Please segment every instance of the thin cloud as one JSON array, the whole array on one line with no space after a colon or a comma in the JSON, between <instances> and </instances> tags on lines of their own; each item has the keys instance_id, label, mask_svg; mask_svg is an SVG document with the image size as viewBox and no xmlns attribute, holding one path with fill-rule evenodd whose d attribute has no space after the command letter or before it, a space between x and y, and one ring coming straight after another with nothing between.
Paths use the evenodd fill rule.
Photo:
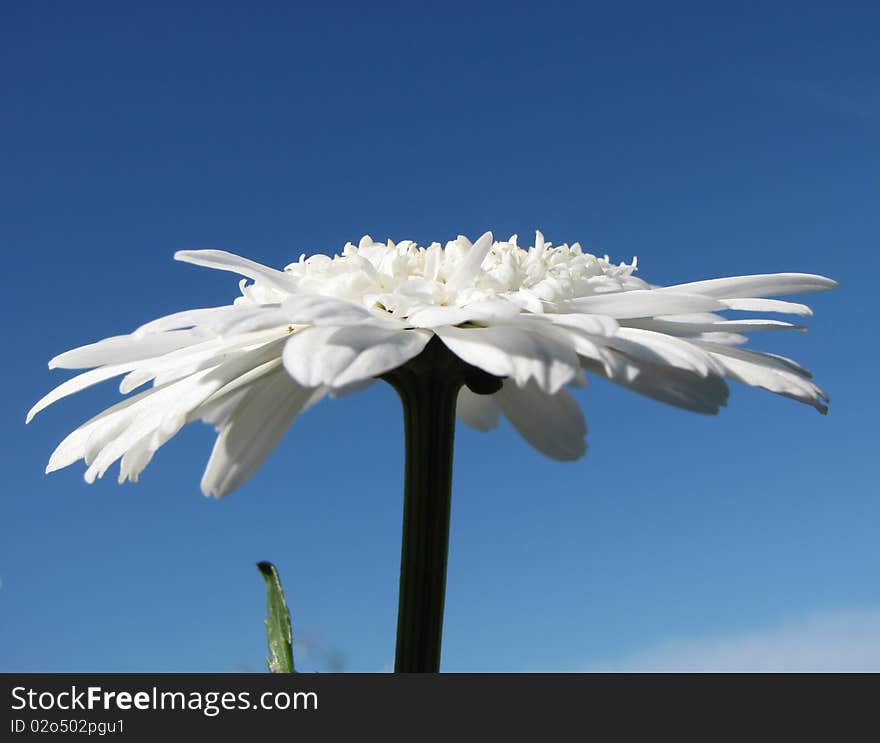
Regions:
<instances>
[{"instance_id":1,"label":"thin cloud","mask_svg":"<svg viewBox=\"0 0 880 743\"><path fill-rule=\"evenodd\" d=\"M672 639L624 657L585 669L590 671L653 672L880 672L880 608L817 613L767 628L698 639Z\"/></svg>"}]
</instances>

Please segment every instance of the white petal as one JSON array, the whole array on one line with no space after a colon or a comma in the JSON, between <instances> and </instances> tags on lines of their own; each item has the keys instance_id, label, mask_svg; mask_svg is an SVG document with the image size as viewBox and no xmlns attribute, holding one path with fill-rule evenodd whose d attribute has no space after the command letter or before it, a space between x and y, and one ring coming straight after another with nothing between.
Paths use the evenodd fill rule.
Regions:
<instances>
[{"instance_id":1,"label":"white petal","mask_svg":"<svg viewBox=\"0 0 880 743\"><path fill-rule=\"evenodd\" d=\"M778 330L790 329L804 331L805 327L782 321L761 319L726 320L722 319L704 322L679 321L676 316L666 318L646 319L624 321L626 326L679 336L683 336L714 332L735 333L741 333L757 331Z\"/></svg>"},{"instance_id":2,"label":"white petal","mask_svg":"<svg viewBox=\"0 0 880 743\"><path fill-rule=\"evenodd\" d=\"M692 343L711 353L719 353L784 371L794 373L809 379L812 375L808 370L793 360L779 355L745 349L722 346L709 342L699 340Z\"/></svg>"},{"instance_id":3,"label":"white petal","mask_svg":"<svg viewBox=\"0 0 880 743\"><path fill-rule=\"evenodd\" d=\"M543 234L540 230L536 230L536 235L535 239L534 252L539 255L542 255L545 251L545 238Z\"/></svg>"},{"instance_id":4,"label":"white petal","mask_svg":"<svg viewBox=\"0 0 880 743\"><path fill-rule=\"evenodd\" d=\"M295 295L288 298L281 305L283 312L289 321L295 324L302 324L318 326L331 326L340 327L368 323L385 327L401 327L401 323L389 317L384 317L378 312L372 312L364 306L348 301L329 296L316 295Z\"/></svg>"},{"instance_id":5,"label":"white petal","mask_svg":"<svg viewBox=\"0 0 880 743\"><path fill-rule=\"evenodd\" d=\"M111 465L145 437L149 437L149 446L155 451L174 436L192 417L193 412L220 390L232 382L278 358L281 348L281 343L270 343L253 351L241 354L215 367L193 374L163 388L163 396L157 395L134 416L130 415L121 419L123 430L115 430L120 421L108 421L102 434L102 448L94 455L88 454L92 446L91 440L87 445L86 455L91 461L85 476L89 483L102 476Z\"/></svg>"},{"instance_id":6,"label":"white petal","mask_svg":"<svg viewBox=\"0 0 880 743\"><path fill-rule=\"evenodd\" d=\"M797 362L787 357L780 355L767 352L759 352L763 360L772 359L777 363L782 365L782 367L794 372L808 379L813 377L811 372Z\"/></svg>"},{"instance_id":7,"label":"white petal","mask_svg":"<svg viewBox=\"0 0 880 743\"><path fill-rule=\"evenodd\" d=\"M826 413L828 397L824 391L812 382L800 367L792 366L789 360L773 355L701 342L696 342L705 348L722 367L724 375L731 379L762 388L811 405L822 413Z\"/></svg>"},{"instance_id":8,"label":"white petal","mask_svg":"<svg viewBox=\"0 0 880 743\"><path fill-rule=\"evenodd\" d=\"M695 294L675 293L656 290L635 290L601 294L571 300L563 305L578 312L605 315L617 319L645 317L694 312L713 311L723 309L724 305L716 299Z\"/></svg>"},{"instance_id":9,"label":"white petal","mask_svg":"<svg viewBox=\"0 0 880 743\"><path fill-rule=\"evenodd\" d=\"M455 291L470 285L479 272L482 263L492 246L493 237L491 232L485 232L468 250L463 258L447 281L447 285L450 290Z\"/></svg>"},{"instance_id":10,"label":"white petal","mask_svg":"<svg viewBox=\"0 0 880 743\"><path fill-rule=\"evenodd\" d=\"M721 300L727 309L743 311L768 312L809 316L813 314L811 309L807 305L780 300L770 299L747 298Z\"/></svg>"},{"instance_id":11,"label":"white petal","mask_svg":"<svg viewBox=\"0 0 880 743\"><path fill-rule=\"evenodd\" d=\"M358 393L368 388L374 384L376 380L372 378L370 379L365 379L345 386L328 389L328 394L335 399Z\"/></svg>"},{"instance_id":12,"label":"white petal","mask_svg":"<svg viewBox=\"0 0 880 743\"><path fill-rule=\"evenodd\" d=\"M255 472L277 445L298 414L313 397L316 390L303 387L295 383L285 370L281 369L263 378L250 388L226 423L221 428L201 482L201 490L205 496L223 497L241 485Z\"/></svg>"},{"instance_id":13,"label":"white petal","mask_svg":"<svg viewBox=\"0 0 880 743\"><path fill-rule=\"evenodd\" d=\"M749 338L745 335L737 333L719 332L708 332L686 336L690 340L702 340L731 346L742 345L748 342Z\"/></svg>"},{"instance_id":14,"label":"white petal","mask_svg":"<svg viewBox=\"0 0 880 743\"><path fill-rule=\"evenodd\" d=\"M500 391L493 396L504 414L521 435L535 448L549 457L561 461L571 461L580 458L586 451L586 423L582 412L577 402L567 390L562 389L551 395L544 392L533 381L522 387L506 379Z\"/></svg>"},{"instance_id":15,"label":"white petal","mask_svg":"<svg viewBox=\"0 0 880 743\"><path fill-rule=\"evenodd\" d=\"M610 336L615 334L619 326L618 322L611 317L604 315L577 313L546 313L540 316L546 318L556 325L575 328L591 335Z\"/></svg>"},{"instance_id":16,"label":"white petal","mask_svg":"<svg viewBox=\"0 0 880 743\"><path fill-rule=\"evenodd\" d=\"M428 247L425 255L424 276L425 279L432 282L438 279L442 265L444 253L442 248L438 243L434 243Z\"/></svg>"},{"instance_id":17,"label":"white petal","mask_svg":"<svg viewBox=\"0 0 880 743\"><path fill-rule=\"evenodd\" d=\"M622 327L614 338L608 339L608 345L633 357L658 364L664 364L705 376L710 373L720 374L720 369L709 354L699 347L687 340L647 330Z\"/></svg>"},{"instance_id":18,"label":"white petal","mask_svg":"<svg viewBox=\"0 0 880 743\"><path fill-rule=\"evenodd\" d=\"M406 323L414 327L432 328L444 325L458 325L468 322L483 324L489 324L510 319L520 314L520 308L514 304L502 298L478 301L462 307L448 306L429 306L410 312Z\"/></svg>"},{"instance_id":19,"label":"white petal","mask_svg":"<svg viewBox=\"0 0 880 743\"><path fill-rule=\"evenodd\" d=\"M824 276L799 273L777 273L740 276L711 279L664 287L659 291L681 293L695 293L719 299L774 296L808 293L832 289L837 286L837 282Z\"/></svg>"},{"instance_id":20,"label":"white petal","mask_svg":"<svg viewBox=\"0 0 880 743\"><path fill-rule=\"evenodd\" d=\"M49 363L49 368L64 368L69 369L88 368L111 364L130 362L164 354L205 340L206 335L204 331L197 329L190 329L150 335L133 334L109 337L100 341L73 349L54 357Z\"/></svg>"},{"instance_id":21,"label":"white petal","mask_svg":"<svg viewBox=\"0 0 880 743\"><path fill-rule=\"evenodd\" d=\"M133 448L138 449L145 447L154 453L163 442L154 442L150 439L160 427L166 415L174 410L175 401L189 392L200 383L207 372L202 373L165 387L137 405L106 417L90 431L83 446L83 457L89 466L85 474L86 481L90 483L103 476L111 465Z\"/></svg>"},{"instance_id":22,"label":"white petal","mask_svg":"<svg viewBox=\"0 0 880 743\"><path fill-rule=\"evenodd\" d=\"M151 446L148 438L144 438L140 442L129 448L123 456L121 461L118 482L121 484L128 480L132 482L137 482L140 475L152 459L156 450Z\"/></svg>"},{"instance_id":23,"label":"white petal","mask_svg":"<svg viewBox=\"0 0 880 743\"><path fill-rule=\"evenodd\" d=\"M729 390L723 379L713 373L704 377L688 371L664 365L638 360L628 360L624 368L619 368L613 376L612 381L650 398L694 412L709 414L716 414L721 406L725 406L729 395Z\"/></svg>"},{"instance_id":24,"label":"white petal","mask_svg":"<svg viewBox=\"0 0 880 743\"><path fill-rule=\"evenodd\" d=\"M367 325L340 328L328 327L308 327L291 335L284 348L283 362L291 376L300 384L307 387L316 387L324 385L331 387L341 387L374 377L402 365L422 351L432 335L426 331L416 330L391 330Z\"/></svg>"},{"instance_id":25,"label":"white petal","mask_svg":"<svg viewBox=\"0 0 880 743\"><path fill-rule=\"evenodd\" d=\"M276 270L256 262L228 252L219 250L185 250L176 252L174 256L175 260L234 273L263 282L267 285L286 293L295 290L296 284L294 277L285 272Z\"/></svg>"},{"instance_id":26,"label":"white petal","mask_svg":"<svg viewBox=\"0 0 880 743\"><path fill-rule=\"evenodd\" d=\"M130 371L137 366L137 360L127 363L104 366L82 373L70 379L59 385L38 401L27 414L26 421L30 422L36 414L55 402L65 397L111 378Z\"/></svg>"},{"instance_id":27,"label":"white petal","mask_svg":"<svg viewBox=\"0 0 880 743\"><path fill-rule=\"evenodd\" d=\"M219 431L247 392L247 388L242 388L214 400L214 396L200 407L198 411L198 416L200 420L213 426Z\"/></svg>"},{"instance_id":28,"label":"white petal","mask_svg":"<svg viewBox=\"0 0 880 743\"><path fill-rule=\"evenodd\" d=\"M68 466L83 457L89 465L102 449L137 420L146 418L157 410L159 420L175 398L179 398L186 387L184 379L174 383L153 387L119 402L90 419L68 435L53 452L46 469L47 473ZM240 398L246 387L268 373L279 368L282 362L279 357L238 376L211 395L200 405L194 408L188 420L202 419L217 423L222 422L228 412L223 410L224 403L233 402ZM141 446L137 442L131 446Z\"/></svg>"},{"instance_id":29,"label":"white petal","mask_svg":"<svg viewBox=\"0 0 880 743\"><path fill-rule=\"evenodd\" d=\"M524 386L530 379L535 379L540 387L552 394L577 375L579 368L577 356L571 346L561 342L542 329L537 323L527 328L509 325L474 328L440 327L435 331L448 348L466 362L496 376L511 377Z\"/></svg>"},{"instance_id":30,"label":"white petal","mask_svg":"<svg viewBox=\"0 0 880 743\"><path fill-rule=\"evenodd\" d=\"M606 347L606 338L616 332L619 326L615 320L606 316L582 315L577 313L561 314L546 313L537 315L524 314L517 317L516 324L526 328L530 326L540 330L543 335L548 336L569 347L579 356L599 362L604 366L607 375L611 375L615 362L614 351ZM568 383L573 384L578 380L572 379Z\"/></svg>"},{"instance_id":31,"label":"white petal","mask_svg":"<svg viewBox=\"0 0 880 743\"><path fill-rule=\"evenodd\" d=\"M283 338L288 335L287 326L279 327L245 333L228 338L215 338L156 358L143 361L120 382L120 392L126 394L149 381L155 379L157 384L168 382L221 363L245 351L250 351L263 345Z\"/></svg>"},{"instance_id":32,"label":"white petal","mask_svg":"<svg viewBox=\"0 0 880 743\"><path fill-rule=\"evenodd\" d=\"M480 431L488 431L496 427L499 423L500 411L493 395L479 395L473 392L466 387L462 387L458 396L456 410L457 417L470 427Z\"/></svg>"},{"instance_id":33,"label":"white petal","mask_svg":"<svg viewBox=\"0 0 880 743\"><path fill-rule=\"evenodd\" d=\"M265 306L245 304L235 304L208 308L201 308L181 311L156 319L141 326L135 330L134 335L143 335L193 327L193 326L213 330L220 324L261 311Z\"/></svg>"},{"instance_id":34,"label":"white petal","mask_svg":"<svg viewBox=\"0 0 880 743\"><path fill-rule=\"evenodd\" d=\"M151 388L136 395L123 400L98 414L81 425L69 434L56 448L51 456L46 469L47 474L67 466L84 457L89 439L98 428L112 421L114 416L124 415L126 410L162 391L157 388Z\"/></svg>"},{"instance_id":35,"label":"white petal","mask_svg":"<svg viewBox=\"0 0 880 743\"><path fill-rule=\"evenodd\" d=\"M216 332L222 336L239 335L273 329L284 330L286 331L290 324L286 313L278 306L260 306L247 313L243 313L239 316L231 316L224 322L218 322L216 326Z\"/></svg>"},{"instance_id":36,"label":"white petal","mask_svg":"<svg viewBox=\"0 0 880 743\"><path fill-rule=\"evenodd\" d=\"M533 313L544 313L544 302L531 291L527 289L522 289L514 292L508 292L505 296L507 299L521 308Z\"/></svg>"}]
</instances>

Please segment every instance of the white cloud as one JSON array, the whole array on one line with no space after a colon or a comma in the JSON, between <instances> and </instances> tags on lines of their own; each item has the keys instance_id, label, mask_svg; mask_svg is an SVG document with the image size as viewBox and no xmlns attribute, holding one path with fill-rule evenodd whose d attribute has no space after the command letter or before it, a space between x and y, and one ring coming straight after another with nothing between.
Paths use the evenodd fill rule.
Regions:
<instances>
[{"instance_id":1,"label":"white cloud","mask_svg":"<svg viewBox=\"0 0 880 743\"><path fill-rule=\"evenodd\" d=\"M704 672L880 672L880 608L863 609L816 613L765 628L697 639L672 639L615 660L599 664L590 664L588 671Z\"/></svg>"}]
</instances>

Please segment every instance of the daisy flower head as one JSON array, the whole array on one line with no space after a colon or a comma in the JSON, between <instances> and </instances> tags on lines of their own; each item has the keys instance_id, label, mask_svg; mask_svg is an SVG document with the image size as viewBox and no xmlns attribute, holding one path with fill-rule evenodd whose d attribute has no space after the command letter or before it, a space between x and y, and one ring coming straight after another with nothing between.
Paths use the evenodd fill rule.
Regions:
<instances>
[{"instance_id":1,"label":"daisy flower head","mask_svg":"<svg viewBox=\"0 0 880 743\"><path fill-rule=\"evenodd\" d=\"M574 460L585 454L586 425L579 406L566 387L584 385L585 372L600 375L641 394L691 411L713 414L727 402L727 379L762 388L826 411L828 398L803 367L786 357L745 349L750 332L803 329L800 325L764 316L730 319L725 311L809 316L808 306L772 297L831 289L837 283L822 276L799 273L747 275L657 287L636 276L636 261L617 264L584 251L579 244L552 246L538 231L533 247L519 247L516 236L496 242L488 231L473 243L466 237L422 247L410 241L378 242L367 236L336 254L304 256L281 271L220 250L180 251L175 259L240 275L240 295L229 305L187 310L153 320L131 332L64 352L50 361L50 368L88 369L53 389L32 408L27 419L57 400L110 378L122 376L119 391L127 397L70 432L51 456L47 472L85 459L87 481L92 482L120 459L119 481L136 480L156 451L186 424L200 419L215 426L218 435L200 485L205 495L223 496L242 484L263 462L299 414L322 398L358 390L382 377L392 381L404 370L420 370L449 381L459 419L479 430L493 429L503 414L533 447L558 460Z\"/></svg>"}]
</instances>

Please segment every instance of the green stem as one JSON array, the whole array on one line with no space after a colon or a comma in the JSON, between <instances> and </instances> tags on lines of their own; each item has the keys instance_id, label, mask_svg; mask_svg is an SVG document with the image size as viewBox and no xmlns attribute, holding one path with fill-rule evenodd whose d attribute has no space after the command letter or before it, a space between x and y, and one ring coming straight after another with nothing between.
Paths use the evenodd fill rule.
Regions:
<instances>
[{"instance_id":1,"label":"green stem","mask_svg":"<svg viewBox=\"0 0 880 743\"><path fill-rule=\"evenodd\" d=\"M463 384L482 394L498 390L501 381L463 363L434 338L417 358L382 377L397 390L403 404L406 451L402 546L395 672L439 672L449 534L455 416L458 393Z\"/></svg>"}]
</instances>

